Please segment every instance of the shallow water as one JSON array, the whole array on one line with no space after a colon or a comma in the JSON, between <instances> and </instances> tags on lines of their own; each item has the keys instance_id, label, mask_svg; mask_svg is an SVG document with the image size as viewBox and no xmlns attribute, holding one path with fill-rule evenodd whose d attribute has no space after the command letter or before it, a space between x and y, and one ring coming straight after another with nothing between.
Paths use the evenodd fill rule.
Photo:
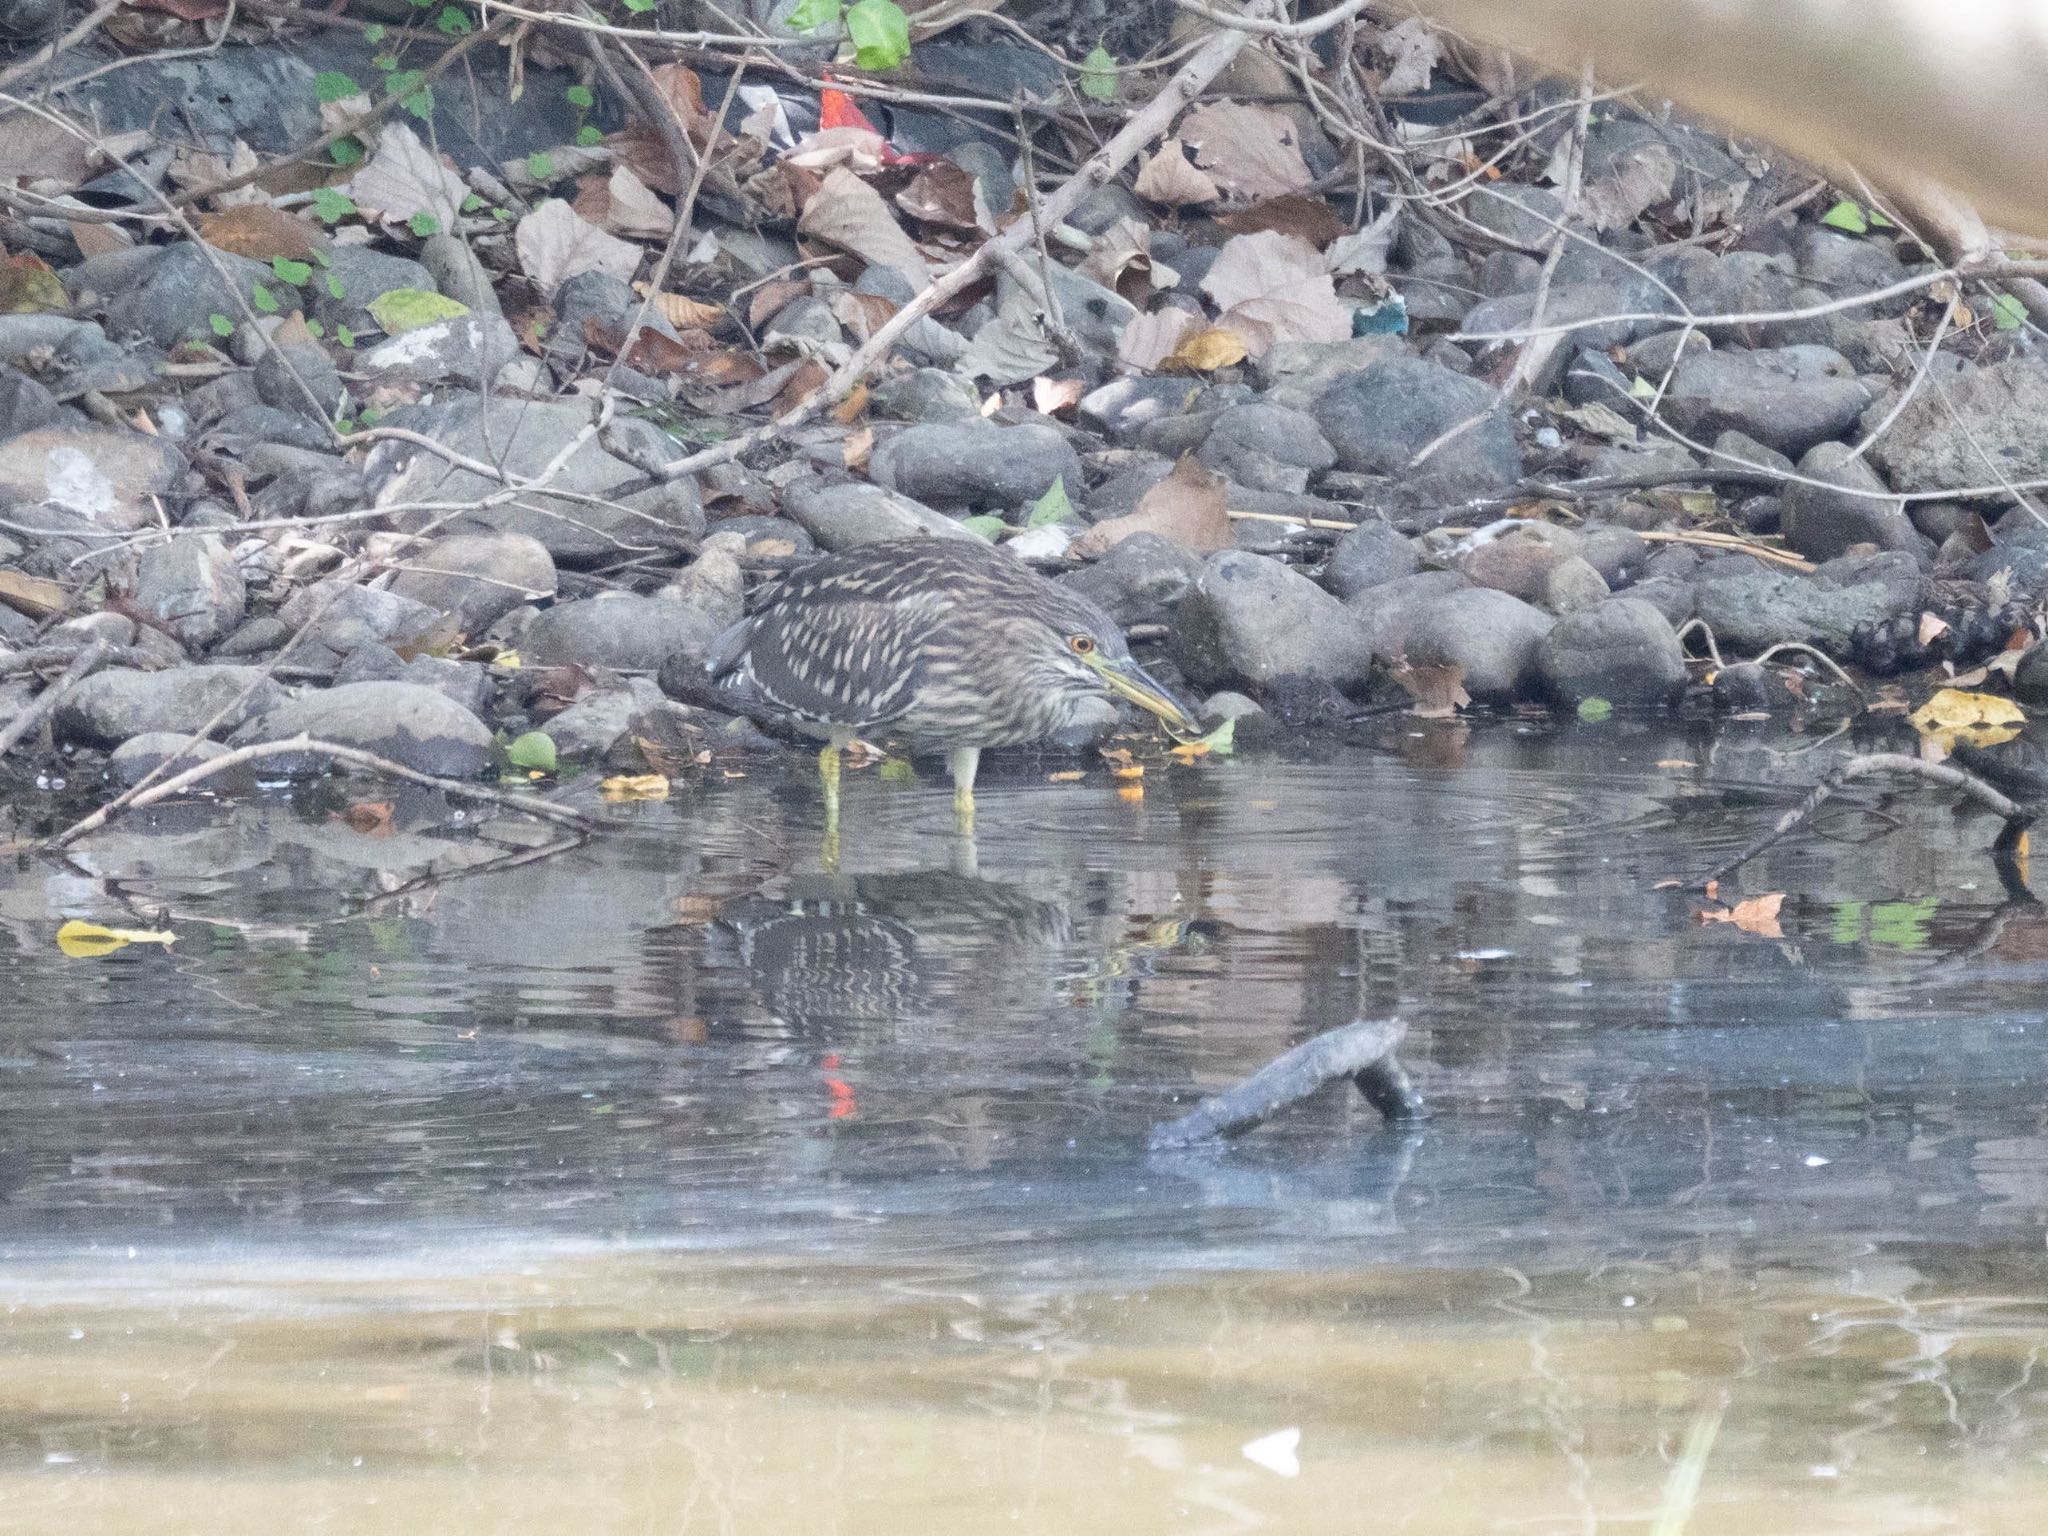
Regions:
<instances>
[{"instance_id":1,"label":"shallow water","mask_svg":"<svg viewBox=\"0 0 2048 1536\"><path fill-rule=\"evenodd\" d=\"M1142 791L1062 759L990 765L970 863L936 783L851 774L842 872L819 872L817 794L801 757L710 768L666 802L606 807L621 829L552 858L420 882L546 839L398 796L390 836L350 830L338 794L174 807L87 841L70 868L24 857L0 872L0 1454L0 1529L112 1531L1285 1531L2036 1532L2048 1520L2047 916L2006 893L1985 853L1991 829L1923 793L1835 819L1750 866L1739 893L1785 892L1777 935L1699 920L1700 899L1657 884L1719 864L1819 775L1843 740L1609 723L1384 728L1354 742L1149 770ZM1334 1088L1220 1155L1149 1155L1146 1130L1318 1028L1397 1010L1413 1023L1402 1057L1438 1115L1402 1131ZM64 917L172 927L179 943L72 961L52 941ZM23 801L18 833L56 813Z\"/></svg>"}]
</instances>

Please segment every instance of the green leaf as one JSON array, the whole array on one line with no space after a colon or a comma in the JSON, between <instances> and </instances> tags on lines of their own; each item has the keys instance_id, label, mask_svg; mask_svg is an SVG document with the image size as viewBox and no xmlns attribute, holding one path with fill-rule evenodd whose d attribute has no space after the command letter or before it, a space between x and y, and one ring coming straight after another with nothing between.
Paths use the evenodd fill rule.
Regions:
<instances>
[{"instance_id":1,"label":"green leaf","mask_svg":"<svg viewBox=\"0 0 2048 1536\"><path fill-rule=\"evenodd\" d=\"M435 21L436 28L445 35L455 36L466 35L471 29L471 22L466 13L457 5L444 5L437 15Z\"/></svg>"},{"instance_id":2,"label":"green leaf","mask_svg":"<svg viewBox=\"0 0 2048 1536\"><path fill-rule=\"evenodd\" d=\"M1116 99L1119 83L1115 70L1116 58L1107 49L1099 44L1083 59L1080 87L1083 94L1097 101L1108 102Z\"/></svg>"},{"instance_id":3,"label":"green leaf","mask_svg":"<svg viewBox=\"0 0 2048 1536\"><path fill-rule=\"evenodd\" d=\"M480 194L473 192L466 194L460 206L460 212L467 214L475 213L484 207L484 199Z\"/></svg>"},{"instance_id":4,"label":"green leaf","mask_svg":"<svg viewBox=\"0 0 2048 1536\"><path fill-rule=\"evenodd\" d=\"M1026 526L1034 528L1065 522L1077 521L1077 513L1065 489L1063 475L1058 477L1043 495L1032 503Z\"/></svg>"},{"instance_id":5,"label":"green leaf","mask_svg":"<svg viewBox=\"0 0 2048 1536\"><path fill-rule=\"evenodd\" d=\"M390 73L385 82L386 91L391 95L402 97L419 89L425 84L425 76L423 71L415 69Z\"/></svg>"},{"instance_id":6,"label":"green leaf","mask_svg":"<svg viewBox=\"0 0 2048 1536\"><path fill-rule=\"evenodd\" d=\"M915 783L916 777L914 766L908 759L888 757L877 768L877 775L882 781L892 783Z\"/></svg>"},{"instance_id":7,"label":"green leaf","mask_svg":"<svg viewBox=\"0 0 2048 1536\"><path fill-rule=\"evenodd\" d=\"M313 192L312 211L324 223L332 224L359 212L357 205L345 194L331 187L320 187Z\"/></svg>"},{"instance_id":8,"label":"green leaf","mask_svg":"<svg viewBox=\"0 0 2048 1536\"><path fill-rule=\"evenodd\" d=\"M337 419L334 423L336 430L344 434L352 434L356 429L356 423L352 418L342 417Z\"/></svg>"},{"instance_id":9,"label":"green leaf","mask_svg":"<svg viewBox=\"0 0 2048 1536\"><path fill-rule=\"evenodd\" d=\"M602 131L593 125L587 124L578 129L574 142L577 146L588 148L601 143L603 136Z\"/></svg>"},{"instance_id":10,"label":"green leaf","mask_svg":"<svg viewBox=\"0 0 2048 1536\"><path fill-rule=\"evenodd\" d=\"M325 327L318 319L309 319L304 322L308 331L317 340L325 337Z\"/></svg>"},{"instance_id":11,"label":"green leaf","mask_svg":"<svg viewBox=\"0 0 2048 1536\"><path fill-rule=\"evenodd\" d=\"M214 334L219 337L224 338L230 337L234 330L234 323L229 317L221 313L215 312L209 316L209 324Z\"/></svg>"},{"instance_id":12,"label":"green leaf","mask_svg":"<svg viewBox=\"0 0 2048 1536\"><path fill-rule=\"evenodd\" d=\"M298 286L303 286L310 281L313 269L310 263L290 259L280 256L272 258L271 265L274 274L282 281Z\"/></svg>"},{"instance_id":13,"label":"green leaf","mask_svg":"<svg viewBox=\"0 0 2048 1536\"><path fill-rule=\"evenodd\" d=\"M336 328L336 340L343 347L347 349L353 349L356 343L356 334L350 326L338 324Z\"/></svg>"},{"instance_id":14,"label":"green leaf","mask_svg":"<svg viewBox=\"0 0 2048 1536\"><path fill-rule=\"evenodd\" d=\"M1580 702L1577 712L1580 719L1589 723L1603 722L1612 716L1614 707L1610 701L1599 697L1589 697Z\"/></svg>"},{"instance_id":15,"label":"green leaf","mask_svg":"<svg viewBox=\"0 0 2048 1536\"><path fill-rule=\"evenodd\" d=\"M554 164L550 155L544 152L534 152L529 155L526 162L527 173L535 180L544 183L552 180L555 174Z\"/></svg>"},{"instance_id":16,"label":"green leaf","mask_svg":"<svg viewBox=\"0 0 2048 1536\"><path fill-rule=\"evenodd\" d=\"M1820 219L1821 224L1852 234L1859 235L1867 233L1871 227L1869 218L1860 204L1852 199L1842 199L1833 205Z\"/></svg>"},{"instance_id":17,"label":"green leaf","mask_svg":"<svg viewBox=\"0 0 2048 1536\"><path fill-rule=\"evenodd\" d=\"M794 31L807 32L838 24L843 14L843 0L801 0L788 18L788 25Z\"/></svg>"},{"instance_id":18,"label":"green leaf","mask_svg":"<svg viewBox=\"0 0 2048 1536\"><path fill-rule=\"evenodd\" d=\"M350 167L360 164L364 158L364 148L359 140L351 136L335 141L329 148L330 157L337 166Z\"/></svg>"},{"instance_id":19,"label":"green leaf","mask_svg":"<svg viewBox=\"0 0 2048 1536\"><path fill-rule=\"evenodd\" d=\"M565 98L571 105L584 110L590 109L594 103L594 95L589 85L577 84L567 88L564 93Z\"/></svg>"},{"instance_id":20,"label":"green leaf","mask_svg":"<svg viewBox=\"0 0 2048 1536\"><path fill-rule=\"evenodd\" d=\"M316 99L323 104L329 104L362 94L362 87L348 74L337 71L322 71L315 76Z\"/></svg>"},{"instance_id":21,"label":"green leaf","mask_svg":"<svg viewBox=\"0 0 2048 1536\"><path fill-rule=\"evenodd\" d=\"M373 46L382 42L388 34L388 28L382 23L372 23L365 27L363 34L365 42Z\"/></svg>"},{"instance_id":22,"label":"green leaf","mask_svg":"<svg viewBox=\"0 0 2048 1536\"><path fill-rule=\"evenodd\" d=\"M960 526L991 543L995 542L1006 526L1002 519L991 515L978 515L965 518L960 521Z\"/></svg>"},{"instance_id":23,"label":"green leaf","mask_svg":"<svg viewBox=\"0 0 2048 1536\"><path fill-rule=\"evenodd\" d=\"M441 232L441 223L435 216L422 211L412 214L407 221L408 227L415 236L424 239Z\"/></svg>"},{"instance_id":24,"label":"green leaf","mask_svg":"<svg viewBox=\"0 0 2048 1536\"><path fill-rule=\"evenodd\" d=\"M431 88L425 88L403 97L401 104L409 114L422 121L431 117L434 109L434 98Z\"/></svg>"},{"instance_id":25,"label":"green leaf","mask_svg":"<svg viewBox=\"0 0 2048 1536\"><path fill-rule=\"evenodd\" d=\"M627 11L637 14L653 10L657 0L624 0L624 4Z\"/></svg>"},{"instance_id":26,"label":"green leaf","mask_svg":"<svg viewBox=\"0 0 2048 1536\"><path fill-rule=\"evenodd\" d=\"M1992 315L1996 328L2003 331L2017 330L2025 324L2028 317L2024 306L2016 297L2002 292L1993 300Z\"/></svg>"},{"instance_id":27,"label":"green leaf","mask_svg":"<svg viewBox=\"0 0 2048 1536\"><path fill-rule=\"evenodd\" d=\"M330 297L338 302L346 300L348 296L346 287L338 276L330 271L325 280L325 287Z\"/></svg>"},{"instance_id":28,"label":"green leaf","mask_svg":"<svg viewBox=\"0 0 2048 1536\"><path fill-rule=\"evenodd\" d=\"M895 0L858 0L845 13L846 32L855 45L855 62L861 69L883 71L897 68L908 58L911 47L907 17Z\"/></svg>"},{"instance_id":29,"label":"green leaf","mask_svg":"<svg viewBox=\"0 0 2048 1536\"><path fill-rule=\"evenodd\" d=\"M279 303L276 297L264 286L257 284L252 286L252 305L261 314L275 314L279 312Z\"/></svg>"},{"instance_id":30,"label":"green leaf","mask_svg":"<svg viewBox=\"0 0 2048 1536\"><path fill-rule=\"evenodd\" d=\"M438 293L414 288L401 288L385 292L370 300L366 307L386 334L394 336L469 314L468 306Z\"/></svg>"},{"instance_id":31,"label":"green leaf","mask_svg":"<svg viewBox=\"0 0 2048 1536\"><path fill-rule=\"evenodd\" d=\"M529 731L509 742L506 748L506 758L509 765L517 769L547 773L555 772L557 762L556 743L543 731Z\"/></svg>"},{"instance_id":32,"label":"green leaf","mask_svg":"<svg viewBox=\"0 0 2048 1536\"><path fill-rule=\"evenodd\" d=\"M391 53L375 55L371 61L373 67L388 74L399 69L399 61L396 55Z\"/></svg>"},{"instance_id":33,"label":"green leaf","mask_svg":"<svg viewBox=\"0 0 2048 1536\"><path fill-rule=\"evenodd\" d=\"M1231 755L1234 751L1234 732L1237 721L1234 717L1225 720L1208 734L1200 738L1196 744L1206 747L1211 755Z\"/></svg>"}]
</instances>

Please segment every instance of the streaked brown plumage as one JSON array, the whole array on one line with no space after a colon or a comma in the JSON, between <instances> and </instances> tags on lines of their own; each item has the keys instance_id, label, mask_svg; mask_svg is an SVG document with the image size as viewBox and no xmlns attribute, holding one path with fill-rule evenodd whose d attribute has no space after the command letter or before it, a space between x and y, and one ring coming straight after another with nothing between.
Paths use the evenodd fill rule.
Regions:
<instances>
[{"instance_id":1,"label":"streaked brown plumage","mask_svg":"<svg viewBox=\"0 0 2048 1536\"><path fill-rule=\"evenodd\" d=\"M909 539L875 543L809 563L757 592L746 617L718 638L707 665L714 679L829 743L823 755L829 823L836 822L837 749L857 735L882 734L902 739L914 751L948 753L962 822L972 818L971 789L981 748L1041 742L1079 744L1102 734L1118 717L1118 697L1139 704L1185 734L1200 731L1190 711L1135 664L1115 623L1096 605L979 540Z\"/></svg>"}]
</instances>

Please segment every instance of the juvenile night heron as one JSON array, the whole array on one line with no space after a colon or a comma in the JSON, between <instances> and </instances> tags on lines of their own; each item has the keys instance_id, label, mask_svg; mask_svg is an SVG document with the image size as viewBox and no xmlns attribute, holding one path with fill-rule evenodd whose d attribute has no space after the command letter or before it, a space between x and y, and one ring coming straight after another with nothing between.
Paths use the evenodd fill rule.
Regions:
<instances>
[{"instance_id":1,"label":"juvenile night heron","mask_svg":"<svg viewBox=\"0 0 2048 1536\"><path fill-rule=\"evenodd\" d=\"M954 784L956 815L963 831L972 829L974 780L982 749L1042 742L1077 745L1100 736L1118 717L1118 699L1136 704L1185 736L1202 731L1189 709L1136 665L1116 624L1096 605L980 540L909 539L877 542L811 562L758 591L747 616L717 638L707 665L713 679L827 743L820 755L829 840L837 831L840 750L856 736L887 733L917 752L945 752Z\"/></svg>"}]
</instances>

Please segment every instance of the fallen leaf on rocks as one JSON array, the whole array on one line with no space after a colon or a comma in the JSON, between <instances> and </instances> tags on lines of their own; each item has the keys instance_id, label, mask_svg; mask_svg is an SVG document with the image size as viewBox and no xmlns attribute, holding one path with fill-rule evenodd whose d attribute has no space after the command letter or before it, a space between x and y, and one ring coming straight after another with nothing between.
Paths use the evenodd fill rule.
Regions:
<instances>
[{"instance_id":1,"label":"fallen leaf on rocks","mask_svg":"<svg viewBox=\"0 0 2048 1536\"><path fill-rule=\"evenodd\" d=\"M1227 512L1223 480L1203 466L1192 454L1186 454L1166 477L1147 491L1131 513L1101 521L1075 540L1069 551L1078 558L1097 558L1125 539L1140 533L1155 533L1194 553L1205 554L1235 546L1235 537Z\"/></svg>"},{"instance_id":2,"label":"fallen leaf on rocks","mask_svg":"<svg viewBox=\"0 0 2048 1536\"><path fill-rule=\"evenodd\" d=\"M1295 236L1321 251L1347 233L1346 225L1326 200L1297 193L1264 200L1246 209L1219 215L1216 222L1234 234L1249 234L1268 231Z\"/></svg>"},{"instance_id":3,"label":"fallen leaf on rocks","mask_svg":"<svg viewBox=\"0 0 2048 1536\"><path fill-rule=\"evenodd\" d=\"M1201 757L1231 755L1234 751L1235 717L1226 720L1202 737L1179 743L1167 749L1168 756L1180 762L1192 762Z\"/></svg>"},{"instance_id":4,"label":"fallen leaf on rocks","mask_svg":"<svg viewBox=\"0 0 2048 1536\"><path fill-rule=\"evenodd\" d=\"M469 307L459 301L433 291L413 288L401 288L387 291L371 299L365 306L378 325L388 336L396 336L470 314Z\"/></svg>"},{"instance_id":5,"label":"fallen leaf on rocks","mask_svg":"<svg viewBox=\"0 0 2048 1536\"><path fill-rule=\"evenodd\" d=\"M1678 156L1669 144L1651 140L1631 144L1595 164L1590 156L1585 166L1581 189L1581 206L1598 233L1627 227L1649 209L1673 198L1680 171ZM1549 178L1560 185L1568 174L1569 134L1559 144L1565 153L1552 159L1556 174Z\"/></svg>"},{"instance_id":6,"label":"fallen leaf on rocks","mask_svg":"<svg viewBox=\"0 0 2048 1536\"><path fill-rule=\"evenodd\" d=\"M641 326L629 346L624 349L624 365L653 377L671 377L690 367L698 357L715 349L716 343L702 330L685 330L671 337L649 326ZM617 332L600 337L591 336L592 327L597 325L596 317L586 317L586 338L598 349L616 351Z\"/></svg>"},{"instance_id":7,"label":"fallen leaf on rocks","mask_svg":"<svg viewBox=\"0 0 2048 1536\"><path fill-rule=\"evenodd\" d=\"M1918 643L1923 647L1931 644L1933 640L1949 630L1950 626L1937 615L1929 611L1923 611L1919 617L1917 629Z\"/></svg>"},{"instance_id":8,"label":"fallen leaf on rocks","mask_svg":"<svg viewBox=\"0 0 2048 1536\"><path fill-rule=\"evenodd\" d=\"M1223 193L1251 202L1306 190L1314 180L1300 152L1294 120L1277 110L1225 101L1196 107L1183 119L1179 133L1194 151L1194 162Z\"/></svg>"},{"instance_id":9,"label":"fallen leaf on rocks","mask_svg":"<svg viewBox=\"0 0 2048 1536\"><path fill-rule=\"evenodd\" d=\"M1135 219L1123 219L1096 237L1093 249L1077 268L1082 274L1114 290L1140 308L1155 289L1162 286L1160 274L1166 274L1166 286L1170 286L1173 276L1168 269L1156 267L1149 250L1150 228Z\"/></svg>"},{"instance_id":10,"label":"fallen leaf on rocks","mask_svg":"<svg viewBox=\"0 0 2048 1536\"><path fill-rule=\"evenodd\" d=\"M352 803L334 817L355 831L372 836L390 836L394 829L393 820L394 804L387 801Z\"/></svg>"},{"instance_id":11,"label":"fallen leaf on rocks","mask_svg":"<svg viewBox=\"0 0 2048 1536\"><path fill-rule=\"evenodd\" d=\"M1387 29L1376 41L1375 50L1391 59L1390 67L1378 86L1381 97L1401 96L1427 91L1432 73L1441 53L1440 40L1427 22L1417 17L1410 17Z\"/></svg>"},{"instance_id":12,"label":"fallen leaf on rocks","mask_svg":"<svg viewBox=\"0 0 2048 1536\"><path fill-rule=\"evenodd\" d=\"M68 222L66 227L82 256L88 259L131 247L136 243L129 233L116 224Z\"/></svg>"},{"instance_id":13,"label":"fallen leaf on rocks","mask_svg":"<svg viewBox=\"0 0 2048 1536\"><path fill-rule=\"evenodd\" d=\"M1337 299L1332 281L1320 254L1302 240L1274 232L1234 236L1224 244L1202 285L1223 313L1221 323L1243 332L1252 357L1261 356L1274 342L1293 341L1325 342L1348 339L1352 323L1348 308Z\"/></svg>"},{"instance_id":14,"label":"fallen leaf on rocks","mask_svg":"<svg viewBox=\"0 0 2048 1536\"><path fill-rule=\"evenodd\" d=\"M625 282L633 277L642 257L642 248L605 232L579 215L568 202L553 198L519 221L514 238L520 267L545 297L551 298L565 280L589 271L604 272Z\"/></svg>"},{"instance_id":15,"label":"fallen leaf on rocks","mask_svg":"<svg viewBox=\"0 0 2048 1536\"><path fill-rule=\"evenodd\" d=\"M1175 350L1186 333L1200 324L1196 317L1179 308L1166 308L1154 313L1138 315L1128 322L1118 340L1118 360L1134 367L1148 370L1158 368Z\"/></svg>"},{"instance_id":16,"label":"fallen leaf on rocks","mask_svg":"<svg viewBox=\"0 0 2048 1536\"><path fill-rule=\"evenodd\" d=\"M276 258L306 262L332 242L312 223L264 203L241 204L218 213L202 213L194 220L202 241L215 248L267 263Z\"/></svg>"},{"instance_id":17,"label":"fallen leaf on rocks","mask_svg":"<svg viewBox=\"0 0 2048 1536\"><path fill-rule=\"evenodd\" d=\"M1082 378L1054 379L1041 376L1032 381L1033 408L1047 416L1073 410L1087 391L1087 382Z\"/></svg>"},{"instance_id":18,"label":"fallen leaf on rocks","mask_svg":"<svg viewBox=\"0 0 2048 1536\"><path fill-rule=\"evenodd\" d=\"M1399 226L1400 210L1398 205L1390 205L1362 229L1338 238L1325 252L1326 262L1333 275L1362 274L1376 276L1385 273L1391 245Z\"/></svg>"},{"instance_id":19,"label":"fallen leaf on rocks","mask_svg":"<svg viewBox=\"0 0 2048 1536\"><path fill-rule=\"evenodd\" d=\"M1464 668L1455 665L1439 666L1422 666L1408 662L1404 658L1389 668L1389 675L1410 697L1413 703L1411 713L1423 719L1452 719L1459 709L1470 705L1471 700L1463 685Z\"/></svg>"},{"instance_id":20,"label":"fallen leaf on rocks","mask_svg":"<svg viewBox=\"0 0 2048 1536\"><path fill-rule=\"evenodd\" d=\"M61 279L41 257L32 252L24 252L0 259L0 314L59 313L69 309L70 301Z\"/></svg>"},{"instance_id":21,"label":"fallen leaf on rocks","mask_svg":"<svg viewBox=\"0 0 2048 1536\"><path fill-rule=\"evenodd\" d=\"M950 161L942 161L921 169L894 199L899 207L921 221L963 231L994 234L995 220L980 192L978 183L971 173Z\"/></svg>"},{"instance_id":22,"label":"fallen leaf on rocks","mask_svg":"<svg viewBox=\"0 0 2048 1536\"><path fill-rule=\"evenodd\" d=\"M59 949L69 958L99 958L131 944L158 944L168 949L176 940L176 934L163 930L115 929L98 924L74 919L66 922L57 930L56 939Z\"/></svg>"},{"instance_id":23,"label":"fallen leaf on rocks","mask_svg":"<svg viewBox=\"0 0 2048 1536\"><path fill-rule=\"evenodd\" d=\"M693 299L683 295L663 291L653 293L651 303L655 312L677 329L704 328L716 323L726 313L721 306ZM635 281L632 286L635 293L643 298L649 297L649 285L644 281Z\"/></svg>"},{"instance_id":24,"label":"fallen leaf on rocks","mask_svg":"<svg viewBox=\"0 0 2048 1536\"><path fill-rule=\"evenodd\" d=\"M1945 688L1938 691L1907 719L1927 742L1944 755L1960 742L1982 748L2014 739L2027 718L2018 704L2003 696Z\"/></svg>"},{"instance_id":25,"label":"fallen leaf on rocks","mask_svg":"<svg viewBox=\"0 0 2048 1536\"><path fill-rule=\"evenodd\" d=\"M1783 938L1778 916L1786 895L1782 892L1774 892L1744 899L1732 907L1702 909L1695 915L1701 924L1728 923L1745 932L1768 938Z\"/></svg>"},{"instance_id":26,"label":"fallen leaf on rocks","mask_svg":"<svg viewBox=\"0 0 2048 1536\"><path fill-rule=\"evenodd\" d=\"M421 214L435 219L443 231L454 228L460 206L470 191L460 175L403 123L389 123L381 130L374 155L350 181L345 191L361 209L390 224L402 224Z\"/></svg>"},{"instance_id":27,"label":"fallen leaf on rocks","mask_svg":"<svg viewBox=\"0 0 2048 1536\"><path fill-rule=\"evenodd\" d=\"M1167 369L1194 372L1208 372L1241 363L1248 354L1247 338L1235 330L1223 327L1204 327L1184 334L1162 366Z\"/></svg>"},{"instance_id":28,"label":"fallen leaf on rocks","mask_svg":"<svg viewBox=\"0 0 2048 1536\"><path fill-rule=\"evenodd\" d=\"M864 342L895 316L897 306L882 295L863 293L850 289L840 289L833 294L828 306L833 314L859 342Z\"/></svg>"},{"instance_id":29,"label":"fallen leaf on rocks","mask_svg":"<svg viewBox=\"0 0 2048 1536\"><path fill-rule=\"evenodd\" d=\"M842 443L841 454L844 467L850 470L862 471L870 459L874 445L875 435L872 426L853 433Z\"/></svg>"},{"instance_id":30,"label":"fallen leaf on rocks","mask_svg":"<svg viewBox=\"0 0 2048 1536\"><path fill-rule=\"evenodd\" d=\"M782 157L782 163L820 172L843 166L856 171L873 172L882 168L888 146L885 138L872 128L843 126L822 128L803 137Z\"/></svg>"},{"instance_id":31,"label":"fallen leaf on rocks","mask_svg":"<svg viewBox=\"0 0 2048 1536\"><path fill-rule=\"evenodd\" d=\"M781 279L766 282L756 291L749 302L747 323L750 328L757 331L793 300L810 292L809 284L797 281Z\"/></svg>"},{"instance_id":32,"label":"fallen leaf on rocks","mask_svg":"<svg viewBox=\"0 0 2048 1536\"><path fill-rule=\"evenodd\" d=\"M832 171L806 205L797 225L798 233L858 256L870 264L893 268L920 290L931 282L928 266L914 243L896 222L880 192L843 167Z\"/></svg>"},{"instance_id":33,"label":"fallen leaf on rocks","mask_svg":"<svg viewBox=\"0 0 2048 1536\"><path fill-rule=\"evenodd\" d=\"M582 179L574 206L580 216L616 235L649 239L664 239L673 229L675 215L629 167L617 163L605 179L593 175Z\"/></svg>"},{"instance_id":34,"label":"fallen leaf on rocks","mask_svg":"<svg viewBox=\"0 0 2048 1536\"><path fill-rule=\"evenodd\" d=\"M641 775L618 775L602 780L599 787L602 798L611 801L658 801L668 799L670 791L670 781L666 776L656 773Z\"/></svg>"},{"instance_id":35,"label":"fallen leaf on rocks","mask_svg":"<svg viewBox=\"0 0 2048 1536\"><path fill-rule=\"evenodd\" d=\"M1219 183L1190 163L1181 139L1168 138L1153 156L1142 163L1134 183L1134 192L1145 200L1171 207L1195 206L1218 201L1222 194Z\"/></svg>"},{"instance_id":36,"label":"fallen leaf on rocks","mask_svg":"<svg viewBox=\"0 0 2048 1536\"><path fill-rule=\"evenodd\" d=\"M41 619L62 611L68 600L65 589L54 582L14 570L0 570L0 603L30 618Z\"/></svg>"},{"instance_id":37,"label":"fallen leaf on rocks","mask_svg":"<svg viewBox=\"0 0 2048 1536\"><path fill-rule=\"evenodd\" d=\"M954 370L964 378L985 378L998 387L1025 382L1060 364L1060 355L1045 334L1043 323L1033 306L1019 292L1014 302L978 330Z\"/></svg>"},{"instance_id":38,"label":"fallen leaf on rocks","mask_svg":"<svg viewBox=\"0 0 2048 1536\"><path fill-rule=\"evenodd\" d=\"M869 403L870 395L866 385L857 383L828 413L830 419L839 424L849 426L864 413Z\"/></svg>"}]
</instances>

